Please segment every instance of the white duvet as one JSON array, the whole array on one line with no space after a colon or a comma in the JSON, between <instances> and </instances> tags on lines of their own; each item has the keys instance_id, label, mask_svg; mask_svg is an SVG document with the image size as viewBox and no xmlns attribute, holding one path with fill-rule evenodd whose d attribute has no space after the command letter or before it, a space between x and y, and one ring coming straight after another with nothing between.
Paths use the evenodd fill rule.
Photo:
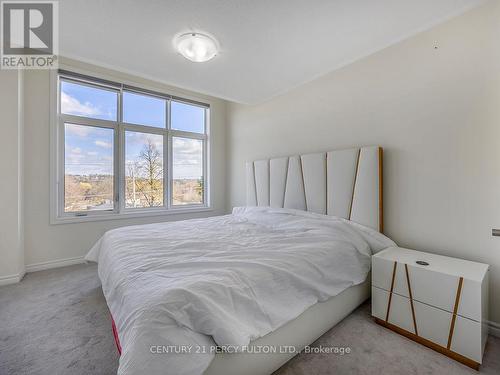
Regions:
<instances>
[{"instance_id":1,"label":"white duvet","mask_svg":"<svg viewBox=\"0 0 500 375\"><path fill-rule=\"evenodd\" d=\"M251 341L273 331L299 315L312 305L336 295L349 287L364 282L370 269L370 254L395 244L386 237L368 228L338 218L293 210L251 207L234 209L232 214L218 217L126 227L108 231L95 245L86 256L87 260L98 262L98 271L105 297L116 324L122 349L118 374L202 374L213 358L215 345L240 350Z\"/></svg>"}]
</instances>

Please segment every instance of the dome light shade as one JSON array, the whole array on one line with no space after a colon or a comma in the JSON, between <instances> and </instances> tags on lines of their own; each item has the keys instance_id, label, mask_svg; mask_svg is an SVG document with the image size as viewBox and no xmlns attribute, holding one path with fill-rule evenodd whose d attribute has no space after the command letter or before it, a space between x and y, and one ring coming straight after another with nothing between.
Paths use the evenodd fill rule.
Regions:
<instances>
[{"instance_id":1,"label":"dome light shade","mask_svg":"<svg viewBox=\"0 0 500 375\"><path fill-rule=\"evenodd\" d=\"M218 52L218 45L216 40L208 35L193 32L191 33L186 33L179 36L175 39L175 45L178 52L187 59L193 62L205 62L210 60L216 56Z\"/></svg>"}]
</instances>

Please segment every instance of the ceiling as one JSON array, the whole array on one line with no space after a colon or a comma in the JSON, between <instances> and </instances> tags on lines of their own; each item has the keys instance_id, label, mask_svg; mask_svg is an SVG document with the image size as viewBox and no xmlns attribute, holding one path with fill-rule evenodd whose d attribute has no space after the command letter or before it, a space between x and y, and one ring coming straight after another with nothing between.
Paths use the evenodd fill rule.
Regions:
<instances>
[{"instance_id":1,"label":"ceiling","mask_svg":"<svg viewBox=\"0 0 500 375\"><path fill-rule=\"evenodd\" d=\"M262 102L347 64L377 51L482 3L477 0L199 0L61 0L60 5L60 55L113 68L187 89L241 103L253 104ZM176 53L171 42L177 32L204 31L216 37L221 46L221 53L208 63L192 63Z\"/></svg>"}]
</instances>

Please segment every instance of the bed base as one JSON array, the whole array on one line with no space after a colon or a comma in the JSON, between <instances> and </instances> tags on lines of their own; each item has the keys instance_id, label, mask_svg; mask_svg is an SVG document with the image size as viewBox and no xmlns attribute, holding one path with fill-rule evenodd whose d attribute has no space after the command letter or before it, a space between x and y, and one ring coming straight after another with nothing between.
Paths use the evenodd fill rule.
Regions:
<instances>
[{"instance_id":1,"label":"bed base","mask_svg":"<svg viewBox=\"0 0 500 375\"><path fill-rule=\"evenodd\" d=\"M297 354L306 346L311 344L342 320L360 305L370 297L371 290L370 275L364 283L349 288L325 302L315 304L295 319L273 332L250 343L250 346L275 347L295 347L297 351L292 353L265 353L224 353L216 354L215 358L205 372L204 375L267 375L273 373Z\"/></svg>"}]
</instances>

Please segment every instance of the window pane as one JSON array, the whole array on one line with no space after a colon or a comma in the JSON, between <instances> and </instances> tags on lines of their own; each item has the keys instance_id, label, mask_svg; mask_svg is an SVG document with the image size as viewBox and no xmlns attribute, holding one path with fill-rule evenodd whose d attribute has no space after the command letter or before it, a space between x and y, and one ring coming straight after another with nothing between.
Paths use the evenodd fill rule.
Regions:
<instances>
[{"instance_id":1,"label":"window pane","mask_svg":"<svg viewBox=\"0 0 500 375\"><path fill-rule=\"evenodd\" d=\"M123 122L149 126L165 128L166 118L166 102L165 100L149 96L128 92L123 92Z\"/></svg>"},{"instance_id":2,"label":"window pane","mask_svg":"<svg viewBox=\"0 0 500 375\"><path fill-rule=\"evenodd\" d=\"M66 81L61 81L61 92L60 96L61 112L67 114L98 119L116 121L117 119L117 92Z\"/></svg>"},{"instance_id":3,"label":"window pane","mask_svg":"<svg viewBox=\"0 0 500 375\"><path fill-rule=\"evenodd\" d=\"M114 205L113 196L113 146L114 130L110 129L65 123L65 167L64 212L99 210L112 210Z\"/></svg>"},{"instance_id":4,"label":"window pane","mask_svg":"<svg viewBox=\"0 0 500 375\"><path fill-rule=\"evenodd\" d=\"M174 205L193 204L199 204L203 203L203 192L204 188L203 171L203 141L194 139L190 139L177 137L173 137L172 143L173 147L173 188L172 199Z\"/></svg>"},{"instance_id":5,"label":"window pane","mask_svg":"<svg viewBox=\"0 0 500 375\"><path fill-rule=\"evenodd\" d=\"M130 131L125 131L125 163L126 189L125 205L127 208L163 206L163 177L164 173L163 162L163 136L161 135Z\"/></svg>"},{"instance_id":6,"label":"window pane","mask_svg":"<svg viewBox=\"0 0 500 375\"><path fill-rule=\"evenodd\" d=\"M205 108L180 102L172 101L171 104L171 128L177 130L200 133L204 133L205 129Z\"/></svg>"}]
</instances>

